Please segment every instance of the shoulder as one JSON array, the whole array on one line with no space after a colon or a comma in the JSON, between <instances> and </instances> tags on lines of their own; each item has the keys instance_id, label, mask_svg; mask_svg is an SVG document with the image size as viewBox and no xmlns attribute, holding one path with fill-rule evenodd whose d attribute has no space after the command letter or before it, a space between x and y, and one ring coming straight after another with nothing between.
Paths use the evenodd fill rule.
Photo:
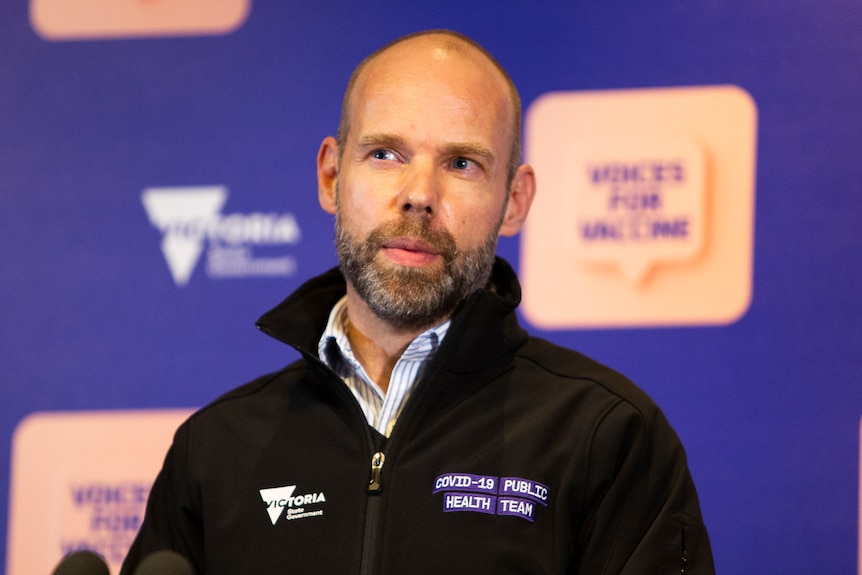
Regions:
<instances>
[{"instance_id":1,"label":"shoulder","mask_svg":"<svg viewBox=\"0 0 862 575\"><path fill-rule=\"evenodd\" d=\"M654 401L640 388L624 375L582 353L556 344L541 338L529 337L525 345L520 348L515 359L516 370L526 378L531 385L557 388L589 398L593 401L602 403L625 411L638 413L649 419L654 418L658 409Z\"/></svg>"},{"instance_id":2,"label":"shoulder","mask_svg":"<svg viewBox=\"0 0 862 575\"><path fill-rule=\"evenodd\" d=\"M660 408L647 394L624 375L579 352L560 346L539 338L531 337L517 355L515 371L534 394L553 399L554 410L567 413L568 419L561 417L561 421L568 421L576 432L589 437L589 452L593 454L590 459L597 469L607 465L603 472L607 476L614 474L614 458L607 455L628 453L640 460L651 459L673 467L685 464L685 455L680 440Z\"/></svg>"},{"instance_id":3,"label":"shoulder","mask_svg":"<svg viewBox=\"0 0 862 575\"><path fill-rule=\"evenodd\" d=\"M307 380L308 367L305 361L300 359L280 370L263 375L245 384L228 391L194 413L184 423L178 432L182 434L210 436L214 433L221 435L227 430L234 429L246 425L252 420L262 422L268 420L275 421L297 394L302 393L300 389Z\"/></svg>"},{"instance_id":4,"label":"shoulder","mask_svg":"<svg viewBox=\"0 0 862 575\"><path fill-rule=\"evenodd\" d=\"M245 401L253 401L257 399L265 399L270 395L280 395L284 393L285 388L294 382L302 380L307 372L307 365L305 361L300 359L277 371L262 375L251 381L227 392L217 398L201 411L220 409L224 408L228 409Z\"/></svg>"}]
</instances>

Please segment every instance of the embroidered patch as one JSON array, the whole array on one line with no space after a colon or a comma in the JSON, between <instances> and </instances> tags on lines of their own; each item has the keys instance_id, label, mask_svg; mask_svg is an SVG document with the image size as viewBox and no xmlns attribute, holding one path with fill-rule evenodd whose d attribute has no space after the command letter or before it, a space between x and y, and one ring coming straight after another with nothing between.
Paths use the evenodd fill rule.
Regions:
<instances>
[{"instance_id":1,"label":"embroidered patch","mask_svg":"<svg viewBox=\"0 0 862 575\"><path fill-rule=\"evenodd\" d=\"M296 485L278 487L258 490L265 505L272 525L276 525L281 517L285 516L288 521L322 516L324 512L321 507L327 501L323 492L293 495Z\"/></svg>"},{"instance_id":2,"label":"embroidered patch","mask_svg":"<svg viewBox=\"0 0 862 575\"><path fill-rule=\"evenodd\" d=\"M548 505L549 493L548 487L538 482L518 477L501 477L463 473L449 473L438 476L435 480L432 493L444 493L443 512L472 512L519 517L533 522L536 503L546 507Z\"/></svg>"}]
</instances>

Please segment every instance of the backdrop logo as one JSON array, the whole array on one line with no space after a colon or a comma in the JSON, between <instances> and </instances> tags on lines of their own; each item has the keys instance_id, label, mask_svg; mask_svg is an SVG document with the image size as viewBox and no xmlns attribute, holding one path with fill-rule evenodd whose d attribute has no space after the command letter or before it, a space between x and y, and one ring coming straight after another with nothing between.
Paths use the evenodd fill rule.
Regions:
<instances>
[{"instance_id":1,"label":"backdrop logo","mask_svg":"<svg viewBox=\"0 0 862 575\"><path fill-rule=\"evenodd\" d=\"M246 21L252 0L30 0L30 18L32 27L42 37L51 40L71 40L75 39L224 34L232 31Z\"/></svg>"},{"instance_id":2,"label":"backdrop logo","mask_svg":"<svg viewBox=\"0 0 862 575\"><path fill-rule=\"evenodd\" d=\"M634 284L644 281L652 268L662 264L691 261L700 253L706 234L705 208L706 195L703 153L694 141L684 138L631 138L620 142L579 140L571 147L571 156L580 169L572 174L572 181L566 186L579 192L567 195L571 202L570 213L574 214L574 225L568 227L574 252L581 261L592 264L616 267Z\"/></svg>"},{"instance_id":3,"label":"backdrop logo","mask_svg":"<svg viewBox=\"0 0 862 575\"><path fill-rule=\"evenodd\" d=\"M521 273L524 286L523 312L532 323L547 328L586 328L729 324L741 317L750 305L753 273L754 196L757 109L752 98L735 85L594 92L562 92L543 95L527 111L526 152L542 183L522 237Z\"/></svg>"},{"instance_id":4,"label":"backdrop logo","mask_svg":"<svg viewBox=\"0 0 862 575\"><path fill-rule=\"evenodd\" d=\"M112 573L117 573L141 525L152 480L156 476L175 430L191 410L169 410L37 413L29 415L17 426L13 436L10 493L9 540L6 575L28 575L36 573L49 573L64 555L72 551L89 550L102 554Z\"/></svg>"},{"instance_id":5,"label":"backdrop logo","mask_svg":"<svg viewBox=\"0 0 862 575\"><path fill-rule=\"evenodd\" d=\"M300 229L293 215L289 213L255 213L222 215L221 210L229 196L226 188L220 186L195 187L147 188L142 194L142 202L151 224L162 233L161 249L175 283L181 287L187 284L203 252L207 248L206 273L212 278L292 275L296 270L296 260L290 255L255 257L251 248L264 249L269 247L296 244L300 241Z\"/></svg>"}]
</instances>

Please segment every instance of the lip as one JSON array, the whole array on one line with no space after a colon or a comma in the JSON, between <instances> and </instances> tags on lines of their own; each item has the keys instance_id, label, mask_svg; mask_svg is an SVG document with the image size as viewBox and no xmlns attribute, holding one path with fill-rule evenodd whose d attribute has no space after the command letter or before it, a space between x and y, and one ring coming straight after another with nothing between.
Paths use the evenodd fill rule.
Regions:
<instances>
[{"instance_id":1,"label":"lip","mask_svg":"<svg viewBox=\"0 0 862 575\"><path fill-rule=\"evenodd\" d=\"M408 238L396 238L385 242L382 247L386 249L404 250L405 251L421 253L432 255L440 255L441 251L432 244L426 241Z\"/></svg>"},{"instance_id":2,"label":"lip","mask_svg":"<svg viewBox=\"0 0 862 575\"><path fill-rule=\"evenodd\" d=\"M432 244L426 241L408 238L398 238L386 241L383 245L381 250L391 262L401 266L410 267L423 267L435 264L441 260L441 251Z\"/></svg>"}]
</instances>

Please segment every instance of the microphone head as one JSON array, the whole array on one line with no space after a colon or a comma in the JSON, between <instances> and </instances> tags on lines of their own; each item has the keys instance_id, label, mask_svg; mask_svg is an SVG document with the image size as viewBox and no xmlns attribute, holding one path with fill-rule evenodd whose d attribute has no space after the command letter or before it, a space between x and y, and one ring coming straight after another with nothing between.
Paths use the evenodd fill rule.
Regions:
<instances>
[{"instance_id":1,"label":"microphone head","mask_svg":"<svg viewBox=\"0 0 862 575\"><path fill-rule=\"evenodd\" d=\"M97 554L91 551L84 550L70 553L63 558L53 572L52 575L110 575L108 567L104 560Z\"/></svg>"},{"instance_id":2,"label":"microphone head","mask_svg":"<svg viewBox=\"0 0 862 575\"><path fill-rule=\"evenodd\" d=\"M153 553L144 558L132 575L194 575L194 571L191 565L187 559L174 551L162 550Z\"/></svg>"}]
</instances>

